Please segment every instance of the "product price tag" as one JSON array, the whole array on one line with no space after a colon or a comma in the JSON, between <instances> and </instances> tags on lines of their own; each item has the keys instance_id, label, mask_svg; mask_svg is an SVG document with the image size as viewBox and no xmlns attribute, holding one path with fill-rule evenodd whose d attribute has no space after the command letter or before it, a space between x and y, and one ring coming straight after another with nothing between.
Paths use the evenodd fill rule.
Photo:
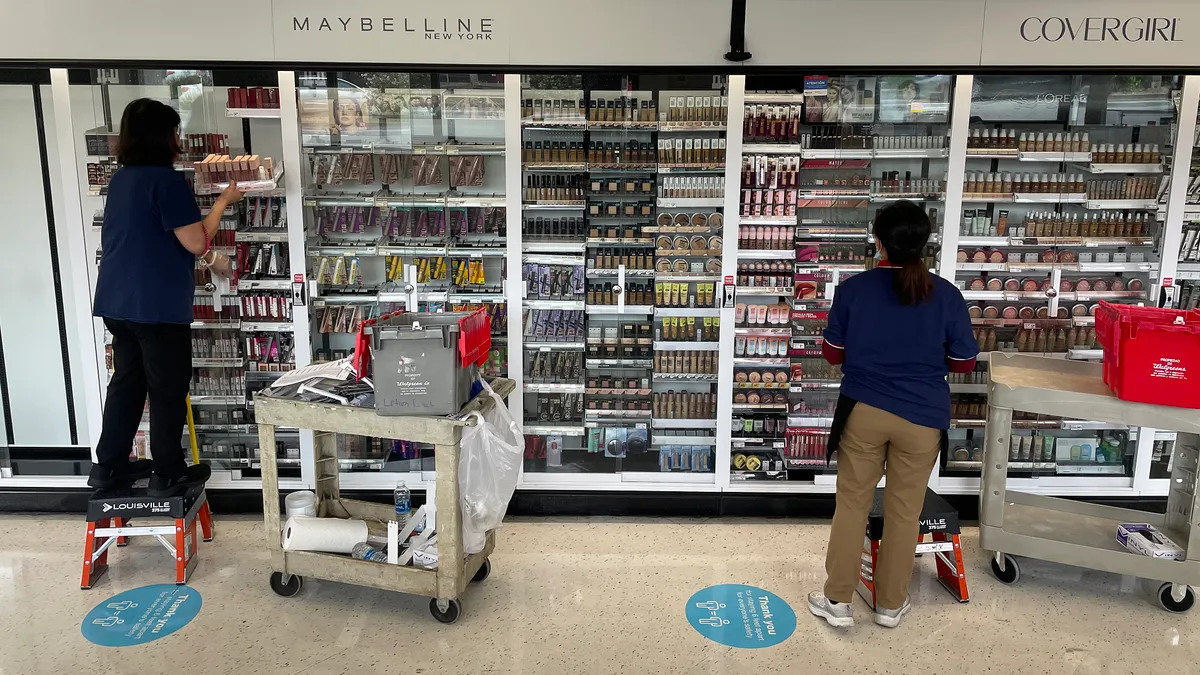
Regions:
<instances>
[{"instance_id":1,"label":"product price tag","mask_svg":"<svg viewBox=\"0 0 1200 675\"><path fill-rule=\"evenodd\" d=\"M551 348L547 346L541 346L543 347L539 347L539 351L542 352L550 352Z\"/></svg>"},{"instance_id":2,"label":"product price tag","mask_svg":"<svg viewBox=\"0 0 1200 675\"><path fill-rule=\"evenodd\" d=\"M636 423L635 425L635 429L647 429L647 425L644 423Z\"/></svg>"}]
</instances>

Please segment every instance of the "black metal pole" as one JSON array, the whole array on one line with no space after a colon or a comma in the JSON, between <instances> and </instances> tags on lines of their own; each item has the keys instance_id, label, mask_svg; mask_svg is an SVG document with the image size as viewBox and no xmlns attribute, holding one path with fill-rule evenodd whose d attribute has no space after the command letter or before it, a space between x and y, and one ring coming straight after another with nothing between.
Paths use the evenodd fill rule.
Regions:
<instances>
[{"instance_id":1,"label":"black metal pole","mask_svg":"<svg viewBox=\"0 0 1200 675\"><path fill-rule=\"evenodd\" d=\"M724 55L725 60L733 62L743 62L748 60L753 56L745 50L746 6L747 0L732 0L731 15L730 44L731 50Z\"/></svg>"}]
</instances>

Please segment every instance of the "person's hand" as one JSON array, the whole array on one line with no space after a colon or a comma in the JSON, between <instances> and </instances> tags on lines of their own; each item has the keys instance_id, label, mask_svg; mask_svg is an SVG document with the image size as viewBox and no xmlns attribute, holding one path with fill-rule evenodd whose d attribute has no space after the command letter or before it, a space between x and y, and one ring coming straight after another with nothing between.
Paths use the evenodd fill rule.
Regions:
<instances>
[{"instance_id":1,"label":"person's hand","mask_svg":"<svg viewBox=\"0 0 1200 675\"><path fill-rule=\"evenodd\" d=\"M208 261L208 269L215 275L228 280L232 275L232 262L228 255L214 251L210 251L207 257Z\"/></svg>"},{"instance_id":2,"label":"person's hand","mask_svg":"<svg viewBox=\"0 0 1200 675\"><path fill-rule=\"evenodd\" d=\"M219 198L227 204L233 204L239 202L244 196L242 192L237 189L236 182L231 182L229 186L223 190Z\"/></svg>"}]
</instances>

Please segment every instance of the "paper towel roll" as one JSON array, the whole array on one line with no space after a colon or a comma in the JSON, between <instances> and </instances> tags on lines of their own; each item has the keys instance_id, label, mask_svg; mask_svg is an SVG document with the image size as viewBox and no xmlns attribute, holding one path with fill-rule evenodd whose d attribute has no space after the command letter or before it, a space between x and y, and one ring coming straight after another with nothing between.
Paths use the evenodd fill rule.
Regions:
<instances>
[{"instance_id":1,"label":"paper towel roll","mask_svg":"<svg viewBox=\"0 0 1200 675\"><path fill-rule=\"evenodd\" d=\"M288 495L285 499L285 509L287 519L298 516L317 517L317 501L315 493L311 491L298 491Z\"/></svg>"},{"instance_id":2,"label":"paper towel roll","mask_svg":"<svg viewBox=\"0 0 1200 675\"><path fill-rule=\"evenodd\" d=\"M283 532L282 545L285 550L314 551L349 554L355 545L368 540L368 530L365 521L328 518L293 517L286 521Z\"/></svg>"}]
</instances>

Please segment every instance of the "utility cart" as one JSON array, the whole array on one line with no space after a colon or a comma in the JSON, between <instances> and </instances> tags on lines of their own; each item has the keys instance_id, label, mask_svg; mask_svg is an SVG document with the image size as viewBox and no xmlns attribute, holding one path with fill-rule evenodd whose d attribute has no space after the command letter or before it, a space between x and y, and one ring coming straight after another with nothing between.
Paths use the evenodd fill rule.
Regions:
<instances>
[{"instance_id":1,"label":"utility cart","mask_svg":"<svg viewBox=\"0 0 1200 675\"><path fill-rule=\"evenodd\" d=\"M1020 571L1017 555L1163 582L1157 591L1158 601L1165 610L1185 613L1196 604L1192 584L1200 584L1200 519L1196 503L1200 410L1131 402L1117 399L1102 378L1102 365L1021 354L994 352L990 354L988 410L980 508L981 548L992 553L991 570L1003 584L1017 583ZM1006 490L1013 411L1147 427L1178 432L1167 511L1161 514L1097 505ZM1148 557L1127 551L1116 540L1118 523L1149 523L1169 537L1184 550L1184 560Z\"/></svg>"},{"instance_id":2,"label":"utility cart","mask_svg":"<svg viewBox=\"0 0 1200 675\"><path fill-rule=\"evenodd\" d=\"M264 516L267 543L274 571L269 582L277 595L293 596L300 591L304 576L431 597L430 611L441 623L454 623L461 614L461 597L469 582L483 580L491 573L488 557L494 548L494 533L489 531L483 551L464 557L458 475L462 429L474 422L447 417L403 416L380 416L372 409L257 395L255 399L255 415L259 428ZM395 520L394 506L342 498L339 489L339 472L335 433L428 443L436 447L436 510L438 522L438 566L435 570L367 561L330 553L284 550L282 546L277 462L274 452L276 426L310 429L315 432L314 457L318 517L364 519L372 536L386 537L388 520ZM486 391L463 406L462 414L476 411L485 414L496 402ZM506 397L515 389L512 379L496 379L489 382L499 397Z\"/></svg>"}]
</instances>

